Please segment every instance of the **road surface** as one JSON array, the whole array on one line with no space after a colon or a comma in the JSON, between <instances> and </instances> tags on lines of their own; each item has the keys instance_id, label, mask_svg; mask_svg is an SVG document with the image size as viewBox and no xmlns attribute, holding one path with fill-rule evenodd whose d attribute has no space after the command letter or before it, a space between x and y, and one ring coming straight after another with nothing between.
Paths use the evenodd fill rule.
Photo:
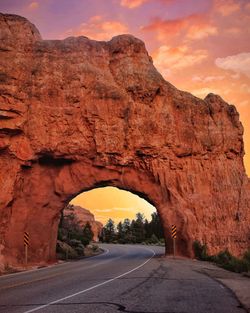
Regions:
<instances>
[{"instance_id":1,"label":"road surface","mask_svg":"<svg viewBox=\"0 0 250 313\"><path fill-rule=\"evenodd\" d=\"M0 277L0 313L29 313L33 312L46 313L76 313L80 312L95 313L108 313L119 312L140 313L144 312L151 313L232 313L245 312L231 291L209 277L197 271L193 264L199 264L190 260L163 258L164 248L160 247L151 247L135 245L102 245L106 252L101 255L78 261L65 263L47 268L33 271Z\"/></svg>"}]
</instances>

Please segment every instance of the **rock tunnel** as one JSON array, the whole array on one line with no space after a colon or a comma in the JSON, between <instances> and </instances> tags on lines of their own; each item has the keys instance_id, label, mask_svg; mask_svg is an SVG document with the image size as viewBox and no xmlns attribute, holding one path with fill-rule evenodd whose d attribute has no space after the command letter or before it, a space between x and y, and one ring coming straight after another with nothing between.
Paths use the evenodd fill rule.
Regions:
<instances>
[{"instance_id":1,"label":"rock tunnel","mask_svg":"<svg viewBox=\"0 0 250 313\"><path fill-rule=\"evenodd\" d=\"M244 168L243 128L235 107L226 103L217 95L210 94L203 100L177 89L163 79L154 66L143 42L130 35L117 36L106 42L99 42L83 37L70 37L64 40L43 40L35 26L24 18L16 15L0 14L0 69L1 92L0 97L0 265L17 265L23 263L23 235L26 230L30 236L30 261L34 263L54 261L58 222L61 210L74 197L80 193L101 186L113 186L138 194L150 202L157 208L164 227L165 239L169 237L172 224L176 224L178 232L177 241L178 254L193 256L192 245L195 239L207 245L210 254L228 248L234 255L240 255L249 247L250 233L250 184ZM166 243L167 253L170 245L168 238Z\"/></svg>"}]
</instances>

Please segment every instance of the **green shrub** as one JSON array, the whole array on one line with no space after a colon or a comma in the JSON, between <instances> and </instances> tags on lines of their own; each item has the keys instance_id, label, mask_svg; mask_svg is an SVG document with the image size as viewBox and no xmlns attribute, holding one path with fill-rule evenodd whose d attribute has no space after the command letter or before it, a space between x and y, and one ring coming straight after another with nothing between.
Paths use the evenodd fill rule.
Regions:
<instances>
[{"instance_id":1,"label":"green shrub","mask_svg":"<svg viewBox=\"0 0 250 313\"><path fill-rule=\"evenodd\" d=\"M92 246L92 250L95 252L97 252L99 248L98 245L93 244Z\"/></svg>"},{"instance_id":2,"label":"green shrub","mask_svg":"<svg viewBox=\"0 0 250 313\"><path fill-rule=\"evenodd\" d=\"M248 266L249 266L248 262L246 260L237 258L228 253L223 252L218 254L215 259L217 264L221 266L223 268L227 270L228 270L239 273L243 272L247 272L249 268ZM217 256L221 255L220 256L220 257Z\"/></svg>"},{"instance_id":3,"label":"green shrub","mask_svg":"<svg viewBox=\"0 0 250 313\"><path fill-rule=\"evenodd\" d=\"M239 259L234 257L230 260L229 264L224 264L223 267L224 268L229 270L232 271L239 273L243 272L247 272L249 268L248 269L248 264L245 260L241 259Z\"/></svg>"},{"instance_id":4,"label":"green shrub","mask_svg":"<svg viewBox=\"0 0 250 313\"><path fill-rule=\"evenodd\" d=\"M125 239L121 238L119 238L117 242L120 244L126 244L127 243Z\"/></svg>"},{"instance_id":5,"label":"green shrub","mask_svg":"<svg viewBox=\"0 0 250 313\"><path fill-rule=\"evenodd\" d=\"M233 257L227 249L223 251L218 253L215 258L216 262L220 264L228 264L233 258Z\"/></svg>"},{"instance_id":6,"label":"green shrub","mask_svg":"<svg viewBox=\"0 0 250 313\"><path fill-rule=\"evenodd\" d=\"M151 244L157 244L158 243L158 239L155 234L152 234L151 238L149 240Z\"/></svg>"},{"instance_id":7,"label":"green shrub","mask_svg":"<svg viewBox=\"0 0 250 313\"><path fill-rule=\"evenodd\" d=\"M250 266L250 249L248 250L247 250L243 256L243 259L249 263Z\"/></svg>"},{"instance_id":8,"label":"green shrub","mask_svg":"<svg viewBox=\"0 0 250 313\"><path fill-rule=\"evenodd\" d=\"M202 244L197 240L195 242L194 240L193 246L193 250L196 258L200 260L208 260L209 258L208 254L207 253L207 248L205 244L204 245Z\"/></svg>"},{"instance_id":9,"label":"green shrub","mask_svg":"<svg viewBox=\"0 0 250 313\"><path fill-rule=\"evenodd\" d=\"M71 247L77 247L83 243L79 240L75 239L71 239L68 243Z\"/></svg>"},{"instance_id":10,"label":"green shrub","mask_svg":"<svg viewBox=\"0 0 250 313\"><path fill-rule=\"evenodd\" d=\"M79 256L83 256L84 254L84 245L81 244L74 248L74 249L77 253Z\"/></svg>"},{"instance_id":11,"label":"green shrub","mask_svg":"<svg viewBox=\"0 0 250 313\"><path fill-rule=\"evenodd\" d=\"M243 272L247 272L250 271L250 250L246 251L242 259L233 256L227 249L218 253L217 255L213 255L211 256L207 254L207 252L206 245L202 245L199 241L195 241L193 244L194 254L195 252L195 257L200 260L204 260L213 262L217 264L224 269L239 273Z\"/></svg>"},{"instance_id":12,"label":"green shrub","mask_svg":"<svg viewBox=\"0 0 250 313\"><path fill-rule=\"evenodd\" d=\"M81 240L84 246L86 246L90 243L93 238L94 235L90 225L88 221L85 226L83 228L82 232L82 236Z\"/></svg>"}]
</instances>

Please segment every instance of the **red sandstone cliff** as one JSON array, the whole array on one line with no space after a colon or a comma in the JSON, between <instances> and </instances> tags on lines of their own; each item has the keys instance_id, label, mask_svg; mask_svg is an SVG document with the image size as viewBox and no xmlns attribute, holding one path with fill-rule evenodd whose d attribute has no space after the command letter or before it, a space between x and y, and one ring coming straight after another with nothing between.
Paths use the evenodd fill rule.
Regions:
<instances>
[{"instance_id":1,"label":"red sandstone cliff","mask_svg":"<svg viewBox=\"0 0 250 313\"><path fill-rule=\"evenodd\" d=\"M64 216L70 215L71 213L75 214L76 218L80 225L82 226L86 225L86 224L88 221L91 226L91 230L92 230L94 235L93 240L95 241L99 241L99 236L101 233L103 226L104 225L100 222L95 220L95 218L93 214L88 210L79 206L72 205L68 205L63 211Z\"/></svg>"},{"instance_id":2,"label":"red sandstone cliff","mask_svg":"<svg viewBox=\"0 0 250 313\"><path fill-rule=\"evenodd\" d=\"M129 35L118 36L107 42L99 42L82 37L51 41L42 40L37 29L23 17L0 14L0 151L0 265L22 263L24 259L23 246L23 234L26 230L30 236L30 262L48 261L54 258L58 223L61 210L75 195L95 187L110 185L134 192L148 200L155 205L163 222L166 239L169 247L171 223L177 225L177 250L179 254L192 255L192 244L195 239L207 244L210 254L227 248L234 254L239 255L249 247L250 235L250 184L245 172L243 161L244 150L242 136L243 130L238 113L233 105L229 105L216 95L210 94L203 100L179 90L164 80L155 68L143 42Z\"/></svg>"}]
</instances>

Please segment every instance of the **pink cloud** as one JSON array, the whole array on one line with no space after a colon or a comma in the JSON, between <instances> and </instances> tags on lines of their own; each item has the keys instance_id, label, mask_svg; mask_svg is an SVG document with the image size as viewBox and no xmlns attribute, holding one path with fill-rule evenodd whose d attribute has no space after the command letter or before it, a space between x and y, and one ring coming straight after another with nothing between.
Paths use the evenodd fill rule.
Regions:
<instances>
[{"instance_id":1,"label":"pink cloud","mask_svg":"<svg viewBox=\"0 0 250 313\"><path fill-rule=\"evenodd\" d=\"M35 2L31 2L28 7L30 10L34 10L38 8L39 7L39 3L34 1Z\"/></svg>"},{"instance_id":2,"label":"pink cloud","mask_svg":"<svg viewBox=\"0 0 250 313\"><path fill-rule=\"evenodd\" d=\"M228 28L224 31L227 31L225 32L231 35L239 35L240 34L242 30L238 27L230 27L232 28Z\"/></svg>"},{"instance_id":3,"label":"pink cloud","mask_svg":"<svg viewBox=\"0 0 250 313\"><path fill-rule=\"evenodd\" d=\"M130 9L134 9L139 7L143 5L144 3L151 2L160 2L164 4L170 4L168 3L176 1L174 0L120 0L120 5L124 7L126 7Z\"/></svg>"},{"instance_id":4,"label":"pink cloud","mask_svg":"<svg viewBox=\"0 0 250 313\"><path fill-rule=\"evenodd\" d=\"M113 37L117 35L123 34L128 32L128 27L124 24L118 21L114 20L104 20L102 16L92 16L87 22L82 23L77 29L71 29L65 32L62 37L75 36L84 36L97 40L109 40Z\"/></svg>"},{"instance_id":5,"label":"pink cloud","mask_svg":"<svg viewBox=\"0 0 250 313\"><path fill-rule=\"evenodd\" d=\"M199 25L194 25L190 27L187 33L187 36L188 38L196 40L203 39L209 36L216 35L218 34L218 29L214 26L207 24Z\"/></svg>"},{"instance_id":6,"label":"pink cloud","mask_svg":"<svg viewBox=\"0 0 250 313\"><path fill-rule=\"evenodd\" d=\"M237 74L243 74L250 78L250 53L248 52L244 52L246 53L241 53L223 58L218 58L215 60L215 64L220 68L225 69L223 70L228 70L232 71Z\"/></svg>"},{"instance_id":7,"label":"pink cloud","mask_svg":"<svg viewBox=\"0 0 250 313\"><path fill-rule=\"evenodd\" d=\"M241 7L239 2L235 0L214 0L214 10L219 13L223 16L228 16L240 10Z\"/></svg>"},{"instance_id":8,"label":"pink cloud","mask_svg":"<svg viewBox=\"0 0 250 313\"><path fill-rule=\"evenodd\" d=\"M202 63L208 56L208 51L200 49L198 50L190 50L186 45L175 47L170 47L166 45L162 45L158 50L153 53L154 64L160 71L164 76L168 76L174 70L180 70L184 68L191 67L198 64Z\"/></svg>"},{"instance_id":9,"label":"pink cloud","mask_svg":"<svg viewBox=\"0 0 250 313\"><path fill-rule=\"evenodd\" d=\"M149 1L150 0L121 0L121 6L126 7L130 9L133 9L139 7L143 4Z\"/></svg>"},{"instance_id":10,"label":"pink cloud","mask_svg":"<svg viewBox=\"0 0 250 313\"><path fill-rule=\"evenodd\" d=\"M250 3L248 3L245 5L245 9L250 11Z\"/></svg>"},{"instance_id":11,"label":"pink cloud","mask_svg":"<svg viewBox=\"0 0 250 313\"><path fill-rule=\"evenodd\" d=\"M163 20L159 18L154 20L151 24L141 29L148 32L155 32L157 35L157 39L162 42L178 36L183 36L190 40L197 40L202 39L206 37L219 34L216 26L212 25L207 16L196 14L194 14L183 18L171 20Z\"/></svg>"}]
</instances>

